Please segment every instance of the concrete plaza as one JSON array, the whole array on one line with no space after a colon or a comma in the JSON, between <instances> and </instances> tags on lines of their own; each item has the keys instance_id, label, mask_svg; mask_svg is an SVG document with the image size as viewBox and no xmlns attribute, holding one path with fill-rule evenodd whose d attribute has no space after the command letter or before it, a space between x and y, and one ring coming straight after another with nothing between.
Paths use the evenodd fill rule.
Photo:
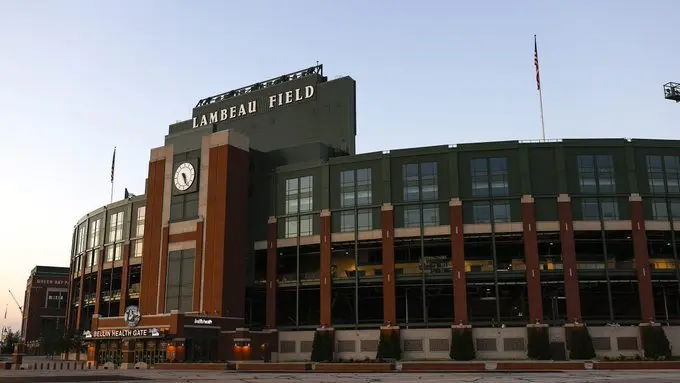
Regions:
<instances>
[{"instance_id":1,"label":"concrete plaza","mask_svg":"<svg viewBox=\"0 0 680 383\"><path fill-rule=\"evenodd\" d=\"M680 383L680 371L587 371L556 373L399 373L377 374L330 374L308 373L291 374L283 373L250 373L226 371L170 371L148 370L103 370L81 371L25 371L0 371L0 382L11 383L86 382L111 382L115 381L138 382L164 381L169 382L244 382L271 383L277 382L344 383L439 383L447 381L473 383L582 383L586 382L621 383Z\"/></svg>"}]
</instances>

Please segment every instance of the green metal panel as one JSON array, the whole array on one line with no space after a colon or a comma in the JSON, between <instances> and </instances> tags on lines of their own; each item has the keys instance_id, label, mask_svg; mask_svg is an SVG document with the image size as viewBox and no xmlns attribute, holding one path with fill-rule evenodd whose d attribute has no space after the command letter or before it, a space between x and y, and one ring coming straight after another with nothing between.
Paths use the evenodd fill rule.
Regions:
<instances>
[{"instance_id":1,"label":"green metal panel","mask_svg":"<svg viewBox=\"0 0 680 383\"><path fill-rule=\"evenodd\" d=\"M636 174L635 153L634 147L628 143L625 147L625 157L627 173L626 174L626 178L628 189L631 193L639 193L638 182Z\"/></svg>"},{"instance_id":2,"label":"green metal panel","mask_svg":"<svg viewBox=\"0 0 680 383\"><path fill-rule=\"evenodd\" d=\"M616 199L618 203L619 215L619 219L622 220L629 220L631 219L630 212L630 204L629 197L618 197Z\"/></svg>"},{"instance_id":3,"label":"green metal panel","mask_svg":"<svg viewBox=\"0 0 680 383\"><path fill-rule=\"evenodd\" d=\"M514 222L521 222L522 220L521 207L521 199L514 198L509 200L510 206L510 213L511 221Z\"/></svg>"},{"instance_id":4,"label":"green metal panel","mask_svg":"<svg viewBox=\"0 0 680 383\"><path fill-rule=\"evenodd\" d=\"M448 152L449 168L449 178L450 198L460 198L460 187L458 157L458 152L452 150Z\"/></svg>"},{"instance_id":5,"label":"green metal panel","mask_svg":"<svg viewBox=\"0 0 680 383\"><path fill-rule=\"evenodd\" d=\"M556 196L559 192L559 180L560 174L555 157L555 151L554 147L533 146L528 151L527 158L530 171L530 191L526 193L535 196Z\"/></svg>"},{"instance_id":6,"label":"green metal panel","mask_svg":"<svg viewBox=\"0 0 680 383\"><path fill-rule=\"evenodd\" d=\"M518 151L519 174L520 174L521 185L520 190L523 195L531 194L532 191L531 186L530 165L529 158L529 149L527 145L521 145Z\"/></svg>"},{"instance_id":7,"label":"green metal panel","mask_svg":"<svg viewBox=\"0 0 680 383\"><path fill-rule=\"evenodd\" d=\"M555 150L555 160L557 180L557 188L558 194L565 194L569 192L567 179L566 158L564 147L558 146Z\"/></svg>"},{"instance_id":8,"label":"green metal panel","mask_svg":"<svg viewBox=\"0 0 680 383\"><path fill-rule=\"evenodd\" d=\"M558 221L558 206L556 197L539 197L534 199L535 207L535 211L536 221Z\"/></svg>"},{"instance_id":9,"label":"green metal panel","mask_svg":"<svg viewBox=\"0 0 680 383\"><path fill-rule=\"evenodd\" d=\"M380 185L380 194L382 203L392 203L391 192L391 159L389 155L387 155L382 157L380 167L380 174L382 181Z\"/></svg>"}]
</instances>

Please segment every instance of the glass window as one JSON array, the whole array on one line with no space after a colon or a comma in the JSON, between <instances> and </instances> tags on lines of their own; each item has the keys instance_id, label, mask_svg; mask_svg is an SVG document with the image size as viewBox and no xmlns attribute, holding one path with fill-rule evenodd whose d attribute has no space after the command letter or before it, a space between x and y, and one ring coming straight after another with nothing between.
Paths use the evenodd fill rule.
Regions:
<instances>
[{"instance_id":1,"label":"glass window","mask_svg":"<svg viewBox=\"0 0 680 383\"><path fill-rule=\"evenodd\" d=\"M359 231L370 230L374 229L373 228L372 217L373 217L372 212L370 209L365 209L363 210L359 210L358 213L358 225Z\"/></svg>"},{"instance_id":2,"label":"glass window","mask_svg":"<svg viewBox=\"0 0 680 383\"><path fill-rule=\"evenodd\" d=\"M604 193L609 194L616 192L616 187L613 157L610 155L579 155L577 158L580 189L581 193L588 194Z\"/></svg>"},{"instance_id":3,"label":"glass window","mask_svg":"<svg viewBox=\"0 0 680 383\"><path fill-rule=\"evenodd\" d=\"M420 227L420 212L418 206L406 206L404 212L404 227L408 228L411 227Z\"/></svg>"},{"instance_id":4,"label":"glass window","mask_svg":"<svg viewBox=\"0 0 680 383\"><path fill-rule=\"evenodd\" d=\"M360 231L373 229L372 220L372 213L370 209L361 209L363 210L358 210L358 214L356 218L358 225L358 230ZM342 211L341 214L341 232L355 232L355 218L354 211Z\"/></svg>"},{"instance_id":5,"label":"glass window","mask_svg":"<svg viewBox=\"0 0 680 383\"><path fill-rule=\"evenodd\" d=\"M48 290L47 294L47 298L46 307L49 308L58 309L66 307L67 295L67 291L50 291Z\"/></svg>"},{"instance_id":6,"label":"glass window","mask_svg":"<svg viewBox=\"0 0 680 383\"><path fill-rule=\"evenodd\" d=\"M618 202L615 200L604 200L600 202L602 212L602 216L604 220L618 220L619 218Z\"/></svg>"},{"instance_id":7,"label":"glass window","mask_svg":"<svg viewBox=\"0 0 680 383\"><path fill-rule=\"evenodd\" d=\"M680 156L665 156L664 159L666 177L668 193L680 193Z\"/></svg>"},{"instance_id":8,"label":"glass window","mask_svg":"<svg viewBox=\"0 0 680 383\"><path fill-rule=\"evenodd\" d=\"M439 218L439 209L438 205L423 205L423 226L438 226L440 221Z\"/></svg>"},{"instance_id":9,"label":"glass window","mask_svg":"<svg viewBox=\"0 0 680 383\"><path fill-rule=\"evenodd\" d=\"M135 233L137 237L143 237L144 235L145 214L146 208L145 206L142 206L137 209L137 216L136 229Z\"/></svg>"},{"instance_id":10,"label":"glass window","mask_svg":"<svg viewBox=\"0 0 680 383\"><path fill-rule=\"evenodd\" d=\"M647 155L646 160L648 179L649 189L651 193L656 194L665 194L665 180L662 162L662 157L655 155Z\"/></svg>"},{"instance_id":11,"label":"glass window","mask_svg":"<svg viewBox=\"0 0 680 383\"><path fill-rule=\"evenodd\" d=\"M600 220L597 199L584 199L582 202L582 212L583 220Z\"/></svg>"},{"instance_id":12,"label":"glass window","mask_svg":"<svg viewBox=\"0 0 680 383\"><path fill-rule=\"evenodd\" d=\"M423 219L423 226L438 226L440 221L439 216L439 205L423 205L422 213ZM420 216L421 212L418 206L407 206L404 211L404 227L410 228L413 227L420 227Z\"/></svg>"},{"instance_id":13,"label":"glass window","mask_svg":"<svg viewBox=\"0 0 680 383\"><path fill-rule=\"evenodd\" d=\"M352 232L355 230L354 227L355 224L354 211L345 211L341 212L341 232Z\"/></svg>"},{"instance_id":14,"label":"glass window","mask_svg":"<svg viewBox=\"0 0 680 383\"><path fill-rule=\"evenodd\" d=\"M97 266L98 262L99 254L99 250L93 250L89 255L90 259L91 257L91 262L92 266Z\"/></svg>"},{"instance_id":15,"label":"glass window","mask_svg":"<svg viewBox=\"0 0 680 383\"><path fill-rule=\"evenodd\" d=\"M295 214L299 212L309 212L313 210L313 176L305 176L299 178L287 179L286 182L285 209L285 214Z\"/></svg>"},{"instance_id":16,"label":"glass window","mask_svg":"<svg viewBox=\"0 0 680 383\"><path fill-rule=\"evenodd\" d=\"M403 195L404 201L435 200L439 199L438 192L437 162L428 162L417 164L405 164L402 169L403 177Z\"/></svg>"},{"instance_id":17,"label":"glass window","mask_svg":"<svg viewBox=\"0 0 680 383\"><path fill-rule=\"evenodd\" d=\"M136 241L135 240L134 247L133 257L137 258L141 258L143 255L143 239L140 239Z\"/></svg>"},{"instance_id":18,"label":"glass window","mask_svg":"<svg viewBox=\"0 0 680 383\"><path fill-rule=\"evenodd\" d=\"M109 215L109 233L108 242L110 243L122 240L123 239L122 235L123 223L123 212L120 212Z\"/></svg>"},{"instance_id":19,"label":"glass window","mask_svg":"<svg viewBox=\"0 0 680 383\"><path fill-rule=\"evenodd\" d=\"M342 208L354 207L355 205L364 206L372 204L372 190L371 169L368 168L362 169L342 171L340 174L340 187L341 191L340 198L340 204Z\"/></svg>"},{"instance_id":20,"label":"glass window","mask_svg":"<svg viewBox=\"0 0 680 383\"><path fill-rule=\"evenodd\" d=\"M507 158L501 157L496 158L482 158L472 159L470 163L471 178L472 184L472 195L480 197L497 196L507 196L509 193L508 170Z\"/></svg>"},{"instance_id":21,"label":"glass window","mask_svg":"<svg viewBox=\"0 0 680 383\"><path fill-rule=\"evenodd\" d=\"M313 177L311 176L300 177L300 201L299 206L300 212L309 212L313 210Z\"/></svg>"},{"instance_id":22,"label":"glass window","mask_svg":"<svg viewBox=\"0 0 680 383\"><path fill-rule=\"evenodd\" d=\"M285 219L285 237L288 238L292 238L297 237L298 229L298 224L297 217L288 217L286 218Z\"/></svg>"},{"instance_id":23,"label":"glass window","mask_svg":"<svg viewBox=\"0 0 680 383\"><path fill-rule=\"evenodd\" d=\"M667 221L669 217L668 206L665 200L661 199L656 199L652 201L652 208L653 220ZM670 201L671 214L674 220L680 219L680 201Z\"/></svg>"},{"instance_id":24,"label":"glass window","mask_svg":"<svg viewBox=\"0 0 680 383\"><path fill-rule=\"evenodd\" d=\"M421 163L421 178L422 200L428 200L430 201L438 199L438 188L437 167L437 163L433 162L428 163Z\"/></svg>"},{"instance_id":25,"label":"glass window","mask_svg":"<svg viewBox=\"0 0 680 383\"><path fill-rule=\"evenodd\" d=\"M418 164L405 164L402 169L403 175L403 184L404 190L403 189L404 196L403 194L404 201L418 201L420 197L419 171Z\"/></svg>"},{"instance_id":26,"label":"glass window","mask_svg":"<svg viewBox=\"0 0 680 383\"><path fill-rule=\"evenodd\" d=\"M300 236L311 236L313 232L313 222L312 215L306 215L300 217Z\"/></svg>"},{"instance_id":27,"label":"glass window","mask_svg":"<svg viewBox=\"0 0 680 383\"><path fill-rule=\"evenodd\" d=\"M511 221L510 206L510 202L494 202L493 206L494 222L498 223L509 222Z\"/></svg>"},{"instance_id":28,"label":"glass window","mask_svg":"<svg viewBox=\"0 0 680 383\"><path fill-rule=\"evenodd\" d=\"M97 219L97 220L90 222L90 234L88 240L88 249L90 249L98 246L100 241L100 235L101 219Z\"/></svg>"},{"instance_id":29,"label":"glass window","mask_svg":"<svg viewBox=\"0 0 680 383\"><path fill-rule=\"evenodd\" d=\"M491 223L490 207L490 203L487 201L478 201L473 203L472 207L473 221L475 223Z\"/></svg>"},{"instance_id":30,"label":"glass window","mask_svg":"<svg viewBox=\"0 0 680 383\"><path fill-rule=\"evenodd\" d=\"M82 224L78 229L77 239L76 252L78 254L82 253L85 249L86 241L86 225Z\"/></svg>"}]
</instances>

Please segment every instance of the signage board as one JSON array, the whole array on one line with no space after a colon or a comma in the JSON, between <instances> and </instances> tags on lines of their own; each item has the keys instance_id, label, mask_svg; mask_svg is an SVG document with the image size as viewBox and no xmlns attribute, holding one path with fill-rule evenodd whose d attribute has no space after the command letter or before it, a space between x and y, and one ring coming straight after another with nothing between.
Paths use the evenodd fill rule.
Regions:
<instances>
[{"instance_id":1,"label":"signage board","mask_svg":"<svg viewBox=\"0 0 680 383\"><path fill-rule=\"evenodd\" d=\"M316 92L316 87L313 85L306 85L306 86L288 90L283 92L271 94L264 97L251 100L234 103L212 111L193 117L193 128L198 128L207 125L235 119L263 112L266 112L279 107L304 101L313 98Z\"/></svg>"},{"instance_id":2,"label":"signage board","mask_svg":"<svg viewBox=\"0 0 680 383\"><path fill-rule=\"evenodd\" d=\"M127 328L123 329L113 329L101 330L87 331L83 332L83 337L87 339L95 339L118 338L135 338L158 337L160 336L160 331L156 328L140 328L134 329Z\"/></svg>"},{"instance_id":3,"label":"signage board","mask_svg":"<svg viewBox=\"0 0 680 383\"><path fill-rule=\"evenodd\" d=\"M211 325L213 324L213 320L211 319L198 318L194 318L193 324L200 325Z\"/></svg>"}]
</instances>

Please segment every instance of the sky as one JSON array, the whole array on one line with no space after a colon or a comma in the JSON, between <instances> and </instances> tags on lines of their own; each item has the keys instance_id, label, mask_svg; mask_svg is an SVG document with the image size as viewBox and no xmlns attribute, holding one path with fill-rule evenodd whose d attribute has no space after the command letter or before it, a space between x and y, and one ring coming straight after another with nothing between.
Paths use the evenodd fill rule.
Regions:
<instances>
[{"instance_id":1,"label":"sky","mask_svg":"<svg viewBox=\"0 0 680 383\"><path fill-rule=\"evenodd\" d=\"M634 1L630 0L511 1L297 0L170 0L72 1L0 0L0 200L4 202L0 227L0 324L20 328L20 314L6 290L11 289L22 303L27 278L34 265L68 266L73 226L85 213L109 203L111 155L115 145L117 152L114 199L122 199L125 186L137 194L143 194L150 149L161 146L169 124L188 119L198 99L321 63L328 78L348 75L357 81L357 152L367 152L408 147L505 140L533 140L541 138L539 103L533 61L534 33L538 39L547 138L680 138L680 105L663 99L662 84L671 81L680 82L680 53L675 20L680 13L679 0Z\"/></svg>"}]
</instances>

